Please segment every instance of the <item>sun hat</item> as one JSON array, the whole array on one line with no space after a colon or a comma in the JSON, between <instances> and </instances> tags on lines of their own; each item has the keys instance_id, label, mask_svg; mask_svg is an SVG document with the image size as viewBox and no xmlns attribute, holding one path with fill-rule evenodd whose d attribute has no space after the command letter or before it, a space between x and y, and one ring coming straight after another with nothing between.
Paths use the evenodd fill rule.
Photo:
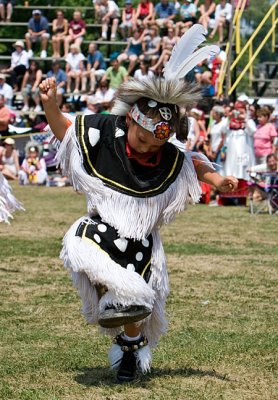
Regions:
<instances>
[{"instance_id":1,"label":"sun hat","mask_svg":"<svg viewBox=\"0 0 278 400\"><path fill-rule=\"evenodd\" d=\"M23 48L25 47L24 42L21 40L16 41L13 45L13 47L18 47L16 46Z\"/></svg>"},{"instance_id":2,"label":"sun hat","mask_svg":"<svg viewBox=\"0 0 278 400\"><path fill-rule=\"evenodd\" d=\"M15 140L11 138L6 138L3 143L6 144L11 145L15 145Z\"/></svg>"}]
</instances>

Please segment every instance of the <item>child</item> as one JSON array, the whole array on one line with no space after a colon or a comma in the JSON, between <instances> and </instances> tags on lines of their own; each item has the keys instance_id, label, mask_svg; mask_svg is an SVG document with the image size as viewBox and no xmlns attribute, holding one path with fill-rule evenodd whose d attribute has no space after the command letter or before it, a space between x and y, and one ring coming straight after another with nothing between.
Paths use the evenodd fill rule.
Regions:
<instances>
[{"instance_id":1,"label":"child","mask_svg":"<svg viewBox=\"0 0 278 400\"><path fill-rule=\"evenodd\" d=\"M33 184L41 185L46 183L47 177L46 165L44 159L39 157L39 149L36 145L32 145L28 146L27 157L23 161L21 166L21 170L19 172L19 183L22 185L29 185L27 184L35 185Z\"/></svg>"},{"instance_id":2,"label":"child","mask_svg":"<svg viewBox=\"0 0 278 400\"><path fill-rule=\"evenodd\" d=\"M221 177L207 162L180 151L167 141L175 131L179 139L184 133L181 126L181 106L188 105L196 99L196 95L184 81L155 78L141 81L131 80L122 84L118 91L112 114L84 116L74 118L62 114L55 101L56 91L55 79L47 79L40 85L42 101L50 127L61 144L58 153L58 159L64 172L69 176L75 189L86 194L88 202L88 214L77 221L65 236L61 257L72 274L73 281L82 299L84 315L89 323L97 323L105 329L105 333L116 335L110 354L111 367L118 369L117 382L129 382L136 378L137 369L146 372L150 370L151 360L151 348L156 346L159 338L166 330L167 324L164 313L166 298L169 292L165 258L158 228L173 219L176 213L184 209L190 198L197 203L201 194L198 179L212 184L222 191L236 189L237 181L232 177ZM120 334L122 325L125 330Z\"/></svg>"}]
</instances>

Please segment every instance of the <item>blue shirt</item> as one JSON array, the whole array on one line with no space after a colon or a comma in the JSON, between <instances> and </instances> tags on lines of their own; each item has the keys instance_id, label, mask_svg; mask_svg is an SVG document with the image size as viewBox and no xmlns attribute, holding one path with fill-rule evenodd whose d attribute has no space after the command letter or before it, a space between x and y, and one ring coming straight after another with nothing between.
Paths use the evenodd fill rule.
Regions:
<instances>
[{"instance_id":1,"label":"blue shirt","mask_svg":"<svg viewBox=\"0 0 278 400\"><path fill-rule=\"evenodd\" d=\"M161 3L158 3L155 7L156 17L162 19L168 18L170 16L177 14L177 11L173 3L169 2L169 3L165 5Z\"/></svg>"},{"instance_id":2,"label":"blue shirt","mask_svg":"<svg viewBox=\"0 0 278 400\"><path fill-rule=\"evenodd\" d=\"M101 69L106 70L107 66L102 53L98 50L97 50L93 53L95 54L88 54L88 58L87 59L88 63L92 65L92 67L97 60L99 63L99 65L97 69Z\"/></svg>"},{"instance_id":3,"label":"blue shirt","mask_svg":"<svg viewBox=\"0 0 278 400\"><path fill-rule=\"evenodd\" d=\"M56 78L57 85L58 85L62 82L66 82L67 80L67 76L64 70L60 68L57 73L56 75L53 70L51 70L47 73L47 77L49 78L54 77Z\"/></svg>"},{"instance_id":4,"label":"blue shirt","mask_svg":"<svg viewBox=\"0 0 278 400\"><path fill-rule=\"evenodd\" d=\"M39 19L31 18L28 23L28 28L32 30L34 32L39 32L43 30L49 31L48 30L48 20L43 16L42 15Z\"/></svg>"}]
</instances>

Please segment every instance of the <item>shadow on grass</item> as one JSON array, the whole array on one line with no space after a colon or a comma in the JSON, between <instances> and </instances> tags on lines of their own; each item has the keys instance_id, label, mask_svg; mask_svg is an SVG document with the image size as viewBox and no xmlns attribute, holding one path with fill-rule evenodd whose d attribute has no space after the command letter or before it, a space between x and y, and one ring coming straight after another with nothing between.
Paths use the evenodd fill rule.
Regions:
<instances>
[{"instance_id":1,"label":"shadow on grass","mask_svg":"<svg viewBox=\"0 0 278 400\"><path fill-rule=\"evenodd\" d=\"M173 377L177 376L190 377L194 376L199 377L211 377L220 380L229 382L230 380L226 374L221 374L213 369L209 370L205 370L189 368L167 369L153 368L150 374L142 375L141 374L140 379L132 383L133 386L144 386L150 381L155 378L164 377ZM98 367L93 368L84 368L80 369L78 374L75 378L76 382L85 386L102 386L106 385L111 386L117 385L116 380L116 372L108 368Z\"/></svg>"}]
</instances>

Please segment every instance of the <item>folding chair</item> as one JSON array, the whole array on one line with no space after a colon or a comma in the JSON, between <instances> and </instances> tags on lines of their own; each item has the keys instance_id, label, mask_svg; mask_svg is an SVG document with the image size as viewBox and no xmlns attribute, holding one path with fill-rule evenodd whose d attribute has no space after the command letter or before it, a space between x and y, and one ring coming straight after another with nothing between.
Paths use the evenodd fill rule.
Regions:
<instances>
[{"instance_id":1,"label":"folding chair","mask_svg":"<svg viewBox=\"0 0 278 400\"><path fill-rule=\"evenodd\" d=\"M252 215L262 213L267 211L270 215L278 211L278 172L267 172L263 173L257 173L256 176L251 176L252 181L248 182L249 190L249 210ZM258 191L262 199L261 201L254 202L254 193L256 189Z\"/></svg>"}]
</instances>

